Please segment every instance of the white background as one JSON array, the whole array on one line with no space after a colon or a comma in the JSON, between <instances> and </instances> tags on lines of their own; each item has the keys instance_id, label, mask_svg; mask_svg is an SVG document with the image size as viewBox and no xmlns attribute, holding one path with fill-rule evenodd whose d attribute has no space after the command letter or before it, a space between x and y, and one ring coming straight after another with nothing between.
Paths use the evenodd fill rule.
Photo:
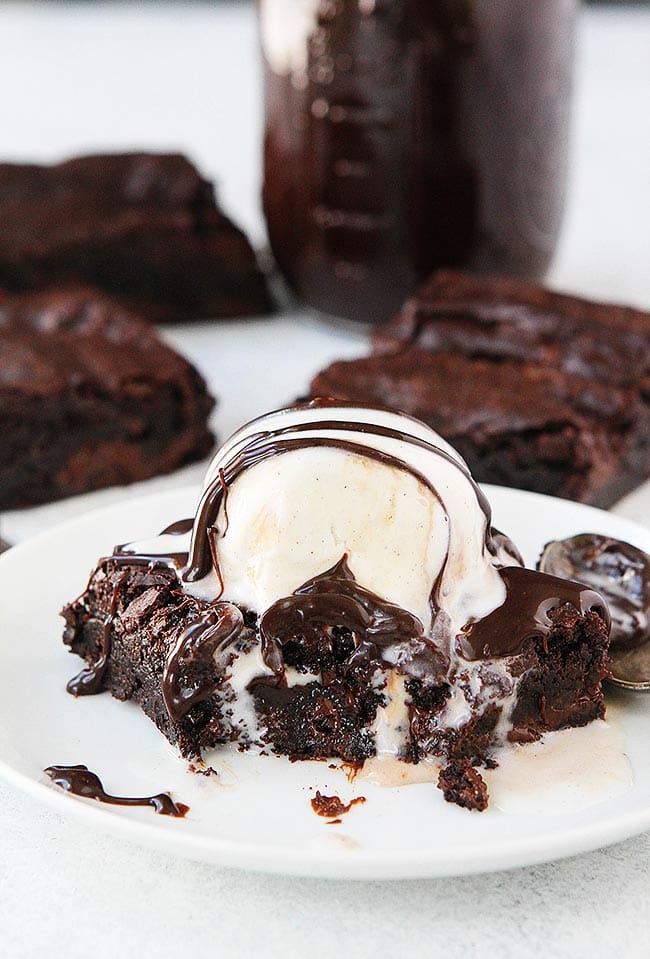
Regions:
<instances>
[{"instance_id":1,"label":"white background","mask_svg":"<svg viewBox=\"0 0 650 959\"><path fill-rule=\"evenodd\" d=\"M647 956L650 932L648 903L650 836L557 864L465 879L376 884L284 879L220 870L167 857L98 834L43 809L0 782L3 824L0 836L0 954L13 957L155 956L161 959L197 954L228 956L402 956L523 956L540 947L553 956ZM53 160L82 151L143 148L182 150L219 183L221 201L258 244L264 241L259 207L261 103L253 9L245 5L131 4L0 3L0 158ZM556 286L650 308L650 9L584 12L579 31L573 145L568 208L561 245L549 280ZM267 323L197 324L165 334L197 362L221 400L214 424L222 436L249 416L302 390L314 370L335 356L360 354L366 348L360 333L328 330L295 310ZM123 495L115 491L2 517L3 536L18 540L64 517ZM647 485L618 510L650 526L650 493ZM196 467L177 477L142 486L135 493L200 477ZM271 371L259 389L261 370Z\"/></svg>"}]
</instances>

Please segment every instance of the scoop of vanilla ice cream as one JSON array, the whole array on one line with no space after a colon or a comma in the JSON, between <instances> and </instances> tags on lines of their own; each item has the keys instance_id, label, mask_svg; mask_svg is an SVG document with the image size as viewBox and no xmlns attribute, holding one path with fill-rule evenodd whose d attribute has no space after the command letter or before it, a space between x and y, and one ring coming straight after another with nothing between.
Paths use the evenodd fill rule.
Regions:
<instances>
[{"instance_id":1,"label":"scoop of vanilla ice cream","mask_svg":"<svg viewBox=\"0 0 650 959\"><path fill-rule=\"evenodd\" d=\"M329 569L346 554L348 565L359 585L418 616L426 629L431 625L433 590L438 608L443 609L458 628L471 619L479 619L503 603L506 589L485 543L488 520L480 494L459 454L432 430L412 418L383 410L325 403L283 410L249 423L225 443L209 467L204 486L204 501L229 476L212 530L212 545L219 569L185 587L203 598L224 598L262 614L276 601L293 593L307 580ZM265 455L249 456L252 447ZM194 537L204 534L195 524Z\"/></svg>"},{"instance_id":2,"label":"scoop of vanilla ice cream","mask_svg":"<svg viewBox=\"0 0 650 959\"><path fill-rule=\"evenodd\" d=\"M427 487L414 476L363 456L339 448L311 447L273 457L242 473L229 490L227 502L228 529L218 540L218 553L225 597L255 610L265 610L280 597L288 596L305 581L329 569L347 553L349 567L358 582L377 595L415 613L425 624L430 618L430 589L447 553L448 530L443 509ZM226 527L223 511L216 526L220 531Z\"/></svg>"}]
</instances>

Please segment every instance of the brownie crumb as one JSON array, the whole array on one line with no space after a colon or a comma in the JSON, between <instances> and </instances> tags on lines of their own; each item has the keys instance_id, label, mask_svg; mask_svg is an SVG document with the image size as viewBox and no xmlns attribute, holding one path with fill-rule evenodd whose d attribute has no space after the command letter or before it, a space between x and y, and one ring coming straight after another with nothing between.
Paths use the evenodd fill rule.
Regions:
<instances>
[{"instance_id":1,"label":"brownie crumb","mask_svg":"<svg viewBox=\"0 0 650 959\"><path fill-rule=\"evenodd\" d=\"M353 805L365 803L366 799L362 796L356 797L346 804L337 796L326 796L317 791L315 797L311 799L311 804L312 808L316 814L329 819L330 818L340 821L339 817L348 812Z\"/></svg>"},{"instance_id":2,"label":"brownie crumb","mask_svg":"<svg viewBox=\"0 0 650 959\"><path fill-rule=\"evenodd\" d=\"M446 801L471 810L484 811L488 804L488 795L487 786L480 774L471 764L468 760L454 760L442 769L439 776L437 785L442 791Z\"/></svg>"},{"instance_id":3,"label":"brownie crumb","mask_svg":"<svg viewBox=\"0 0 650 959\"><path fill-rule=\"evenodd\" d=\"M191 773L209 778L214 776L218 777L218 771L211 766L199 766L195 764L191 763L188 768Z\"/></svg>"},{"instance_id":4,"label":"brownie crumb","mask_svg":"<svg viewBox=\"0 0 650 959\"><path fill-rule=\"evenodd\" d=\"M10 549L11 545L6 541L0 537L0 554Z\"/></svg>"}]
</instances>

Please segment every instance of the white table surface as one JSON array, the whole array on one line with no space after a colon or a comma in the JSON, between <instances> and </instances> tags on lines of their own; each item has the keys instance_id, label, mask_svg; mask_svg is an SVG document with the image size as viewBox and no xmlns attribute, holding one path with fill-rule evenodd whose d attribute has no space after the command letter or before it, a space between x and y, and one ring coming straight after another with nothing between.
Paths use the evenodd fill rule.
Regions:
<instances>
[{"instance_id":1,"label":"white table surface","mask_svg":"<svg viewBox=\"0 0 650 959\"><path fill-rule=\"evenodd\" d=\"M398 883L353 883L275 878L185 862L98 834L45 809L0 781L0 955L10 957L153 956L163 959L206 951L218 956L372 956L382 954L459 957L526 956L539 947L555 957L648 956L650 936L650 835L555 864L472 878ZM182 150L218 183L222 202L259 245L265 239L259 207L261 103L253 10L245 4L60 4L0 2L0 156L9 159L55 160L75 152L139 148ZM584 12L579 33L573 145L568 208L560 248L549 279L557 287L650 308L650 112L650 8ZM198 365L221 400L214 425L222 437L247 418L304 390L311 373L333 357L362 354L366 346L360 333L332 331L296 310L267 322L204 324L169 329L165 334ZM2 536L16 542L62 519L125 496L119 489L1 517ZM616 511L650 526L650 483L616 507ZM129 490L128 496L200 480L200 466ZM263 367L278 372L256 388Z\"/></svg>"}]
</instances>

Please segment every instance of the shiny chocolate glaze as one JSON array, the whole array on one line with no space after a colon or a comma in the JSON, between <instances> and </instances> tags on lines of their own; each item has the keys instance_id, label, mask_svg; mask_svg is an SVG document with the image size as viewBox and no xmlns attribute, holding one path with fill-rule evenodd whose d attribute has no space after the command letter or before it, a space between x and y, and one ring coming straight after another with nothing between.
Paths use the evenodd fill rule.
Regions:
<instances>
[{"instance_id":1,"label":"shiny chocolate glaze","mask_svg":"<svg viewBox=\"0 0 650 959\"><path fill-rule=\"evenodd\" d=\"M459 265L515 275L543 276L558 236L564 199L575 0L448 0L439 3L432 0L294 0L293 23L272 24L285 9L274 0L259 0L265 71L265 173L263 201L273 255L290 284L307 302L328 313L376 323L388 318L426 275L440 265Z\"/></svg>"},{"instance_id":2,"label":"shiny chocolate glaze","mask_svg":"<svg viewBox=\"0 0 650 959\"><path fill-rule=\"evenodd\" d=\"M207 608L182 633L166 660L163 673L162 684L163 697L169 714L173 720L178 721L197 703L203 701L215 691L222 680L222 669L230 663L235 653L233 646L244 625L243 616L239 608L229 603L217 603Z\"/></svg>"},{"instance_id":3,"label":"shiny chocolate glaze","mask_svg":"<svg viewBox=\"0 0 650 959\"><path fill-rule=\"evenodd\" d=\"M55 765L45 768L44 772L52 781L55 785L66 791L78 796L92 799L107 804L125 806L151 806L157 814L179 818L183 818L189 810L189 806L174 801L167 792L145 797L119 797L106 793L99 777L84 765L74 765L70 766Z\"/></svg>"},{"instance_id":4,"label":"shiny chocolate glaze","mask_svg":"<svg viewBox=\"0 0 650 959\"><path fill-rule=\"evenodd\" d=\"M193 517L190 517L173 522L160 532L159 536L168 535L182 535L191 531L193 524Z\"/></svg>"},{"instance_id":5,"label":"shiny chocolate glaze","mask_svg":"<svg viewBox=\"0 0 650 959\"><path fill-rule=\"evenodd\" d=\"M568 576L598 590L606 598L611 616L611 644L618 649L637 647L650 640L650 555L626 542L597 533L585 533L559 541L554 541L546 545L538 565L541 570L560 576Z\"/></svg>"},{"instance_id":6,"label":"shiny chocolate glaze","mask_svg":"<svg viewBox=\"0 0 650 959\"><path fill-rule=\"evenodd\" d=\"M274 603L262 616L259 626L264 662L280 677L284 669L283 649L288 644L300 643L307 662L312 650L314 659L332 658L337 645L351 644L345 663L345 671L373 663L393 665L397 663L402 671L413 676L446 674L449 664L447 658L433 640L425 636L422 624L419 619L399 606L385 601L357 583L347 564L346 554L335 566L301 585L293 594Z\"/></svg>"},{"instance_id":7,"label":"shiny chocolate glaze","mask_svg":"<svg viewBox=\"0 0 650 959\"><path fill-rule=\"evenodd\" d=\"M109 558L114 563L127 566L131 565L148 566L164 565L175 570L182 569L187 564L188 558L187 551L142 552L138 551L135 543L126 543L115 546L112 554ZM170 524L159 533L160 537L168 535L175 536L185 535L191 531L194 523L194 518L183 518Z\"/></svg>"},{"instance_id":8,"label":"shiny chocolate glaze","mask_svg":"<svg viewBox=\"0 0 650 959\"><path fill-rule=\"evenodd\" d=\"M76 697L81 696L99 694L102 690L102 682L108 663L111 645L111 629L116 612L120 588L126 576L125 572L117 581L113 588L108 614L102 628L102 643L99 657L95 662L86 666L68 682L66 688L68 692Z\"/></svg>"},{"instance_id":9,"label":"shiny chocolate glaze","mask_svg":"<svg viewBox=\"0 0 650 959\"><path fill-rule=\"evenodd\" d=\"M456 641L457 652L466 659L475 660L497 658L517 654L528 640L538 636L545 643L552 632L553 622L548 613L567 603L582 615L593 610L609 623L609 615L605 601L600 594L581 584L520 567L503 567L500 572L506 586L506 599L504 603L481 620L467 625Z\"/></svg>"},{"instance_id":10,"label":"shiny chocolate glaze","mask_svg":"<svg viewBox=\"0 0 650 959\"><path fill-rule=\"evenodd\" d=\"M354 649L347 660L346 670L373 662L394 667L411 678L443 679L449 671L450 661L444 650L450 648L449 624L440 612L434 619L431 637L425 636L422 624L416 617L397 606L386 602L357 584L344 557L335 566L299 587L292 596L278 601L262 616L259 627L265 663L279 676L284 668L283 647L298 640L306 648L313 646L322 658L324 638L333 645L340 629L353 639ZM609 623L606 604L600 594L580 584L515 566L499 569L506 587L506 598L503 604L481 620L468 624L456 639L456 652L468 660L486 660L516 655L532 637L549 638L553 627L549 612L567 603L581 615L593 610Z\"/></svg>"}]
</instances>

